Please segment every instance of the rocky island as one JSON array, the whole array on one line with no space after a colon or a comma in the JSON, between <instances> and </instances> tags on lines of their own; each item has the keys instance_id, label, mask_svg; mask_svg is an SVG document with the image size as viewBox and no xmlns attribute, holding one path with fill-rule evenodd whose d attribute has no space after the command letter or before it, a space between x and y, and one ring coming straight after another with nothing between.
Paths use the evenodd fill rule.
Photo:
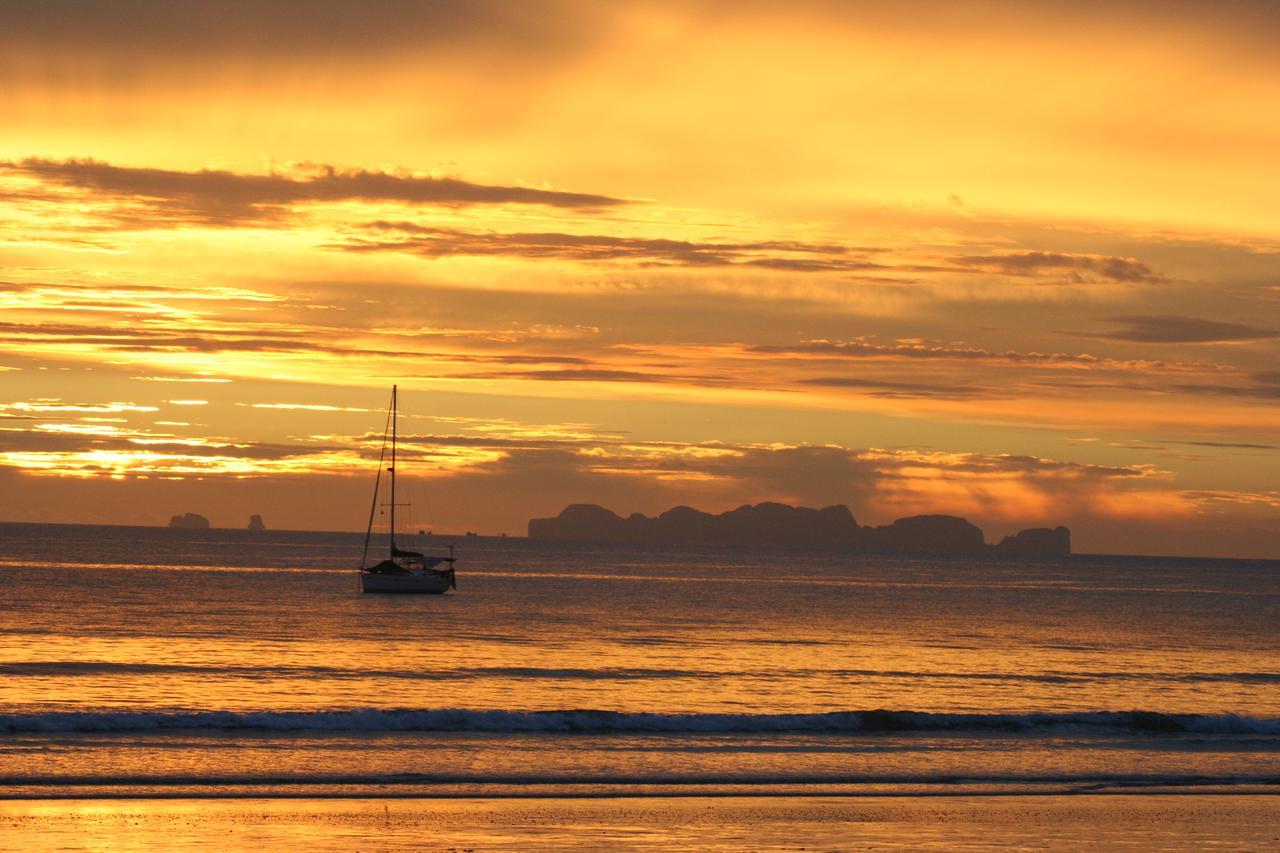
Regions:
<instances>
[{"instance_id":1,"label":"rocky island","mask_svg":"<svg viewBox=\"0 0 1280 853\"><path fill-rule=\"evenodd\" d=\"M204 530L210 528L210 521L205 517L195 513L184 513L186 514L172 516L168 526L171 528L183 529Z\"/></svg>"},{"instance_id":2,"label":"rocky island","mask_svg":"<svg viewBox=\"0 0 1280 853\"><path fill-rule=\"evenodd\" d=\"M904 518L882 527L860 526L846 506L840 505L817 509L770 503L743 506L721 514L711 514L681 505L652 518L636 513L625 518L595 504L571 504L556 517L529 520L528 538L580 541L606 541L666 544L707 544L818 547L869 553L902 553L1009 556L1014 557L1054 558L1070 556L1070 532L1066 527L1029 529L1005 538L997 545L988 545L982 530L963 518L945 515L923 515Z\"/></svg>"}]
</instances>

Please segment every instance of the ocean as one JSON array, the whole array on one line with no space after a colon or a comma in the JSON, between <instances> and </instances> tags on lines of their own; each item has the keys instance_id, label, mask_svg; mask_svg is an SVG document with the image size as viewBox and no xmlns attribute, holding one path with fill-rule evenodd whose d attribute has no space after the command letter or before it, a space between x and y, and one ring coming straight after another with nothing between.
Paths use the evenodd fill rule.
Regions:
<instances>
[{"instance_id":1,"label":"ocean","mask_svg":"<svg viewBox=\"0 0 1280 853\"><path fill-rule=\"evenodd\" d=\"M0 524L0 799L432 797L465 798L964 796L1127 793L1266 794L1280 792L1280 562L1081 556L1058 562L864 556L817 550L590 544L480 537L416 539L425 550L457 541L458 592L442 596L361 595L356 572L364 534Z\"/></svg>"}]
</instances>

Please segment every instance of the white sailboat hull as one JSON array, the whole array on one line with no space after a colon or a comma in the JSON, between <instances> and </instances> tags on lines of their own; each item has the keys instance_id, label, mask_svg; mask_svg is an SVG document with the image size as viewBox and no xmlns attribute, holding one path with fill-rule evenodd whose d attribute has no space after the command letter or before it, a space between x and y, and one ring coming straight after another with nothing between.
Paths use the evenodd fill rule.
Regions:
<instances>
[{"instance_id":1,"label":"white sailboat hull","mask_svg":"<svg viewBox=\"0 0 1280 853\"><path fill-rule=\"evenodd\" d=\"M362 593L400 593L441 594L446 592L452 585L451 573L433 572L406 574L382 574L364 571L360 573Z\"/></svg>"}]
</instances>

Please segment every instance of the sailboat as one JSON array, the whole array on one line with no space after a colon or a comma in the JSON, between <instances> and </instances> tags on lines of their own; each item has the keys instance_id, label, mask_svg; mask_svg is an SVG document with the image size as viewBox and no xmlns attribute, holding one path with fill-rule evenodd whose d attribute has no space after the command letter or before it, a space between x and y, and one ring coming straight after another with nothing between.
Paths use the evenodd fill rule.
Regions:
<instances>
[{"instance_id":1,"label":"sailboat","mask_svg":"<svg viewBox=\"0 0 1280 853\"><path fill-rule=\"evenodd\" d=\"M363 593L417 593L440 594L456 587L453 549L451 545L449 556L428 556L418 552L398 548L395 539L396 483L396 457L398 402L398 388L393 387L387 427L384 431L382 448L359 574ZM389 524L390 553L387 558L372 566L366 566L375 515L377 509L381 474L387 458L388 437L390 441L390 464L385 466L390 479Z\"/></svg>"}]
</instances>

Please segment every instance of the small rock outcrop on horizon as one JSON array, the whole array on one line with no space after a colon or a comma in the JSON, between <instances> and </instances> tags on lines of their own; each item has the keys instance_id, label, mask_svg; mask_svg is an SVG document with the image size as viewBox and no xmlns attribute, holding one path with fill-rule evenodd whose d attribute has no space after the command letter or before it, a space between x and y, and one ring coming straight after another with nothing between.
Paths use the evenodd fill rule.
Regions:
<instances>
[{"instance_id":1,"label":"small rock outcrop on horizon","mask_svg":"<svg viewBox=\"0 0 1280 853\"><path fill-rule=\"evenodd\" d=\"M186 514L172 516L168 526L171 528L186 529L210 529L210 521L205 517L195 513L184 513Z\"/></svg>"},{"instance_id":2,"label":"small rock outcrop on horizon","mask_svg":"<svg viewBox=\"0 0 1280 853\"><path fill-rule=\"evenodd\" d=\"M247 529L251 531L262 531L266 529L266 527L260 514L252 514L248 523Z\"/></svg>"},{"instance_id":3,"label":"small rock outcrop on horizon","mask_svg":"<svg viewBox=\"0 0 1280 853\"><path fill-rule=\"evenodd\" d=\"M1060 526L1052 529L1044 528L1035 528L1024 530L1013 536L1007 536L993 548L996 554L1020 557L1058 557L1071 555L1070 531L1067 527Z\"/></svg>"},{"instance_id":4,"label":"small rock outcrop on horizon","mask_svg":"<svg viewBox=\"0 0 1280 853\"><path fill-rule=\"evenodd\" d=\"M982 530L963 518L944 515L923 515L900 519L882 527L861 527L847 507L840 505L817 509L770 503L743 506L721 514L712 514L681 505L652 518L636 512L625 518L595 504L571 504L556 517L529 520L528 538L579 541L611 541L665 544L706 544L816 547L875 553L910 553L970 555L991 554L1022 557L1061 557L1070 555L1070 532L1065 527L1028 529L993 546L987 544Z\"/></svg>"},{"instance_id":5,"label":"small rock outcrop on horizon","mask_svg":"<svg viewBox=\"0 0 1280 853\"><path fill-rule=\"evenodd\" d=\"M886 526L874 528L863 528L866 550L882 552L921 553L980 554L988 550L983 531L965 519L946 515L922 515L899 519Z\"/></svg>"}]
</instances>

